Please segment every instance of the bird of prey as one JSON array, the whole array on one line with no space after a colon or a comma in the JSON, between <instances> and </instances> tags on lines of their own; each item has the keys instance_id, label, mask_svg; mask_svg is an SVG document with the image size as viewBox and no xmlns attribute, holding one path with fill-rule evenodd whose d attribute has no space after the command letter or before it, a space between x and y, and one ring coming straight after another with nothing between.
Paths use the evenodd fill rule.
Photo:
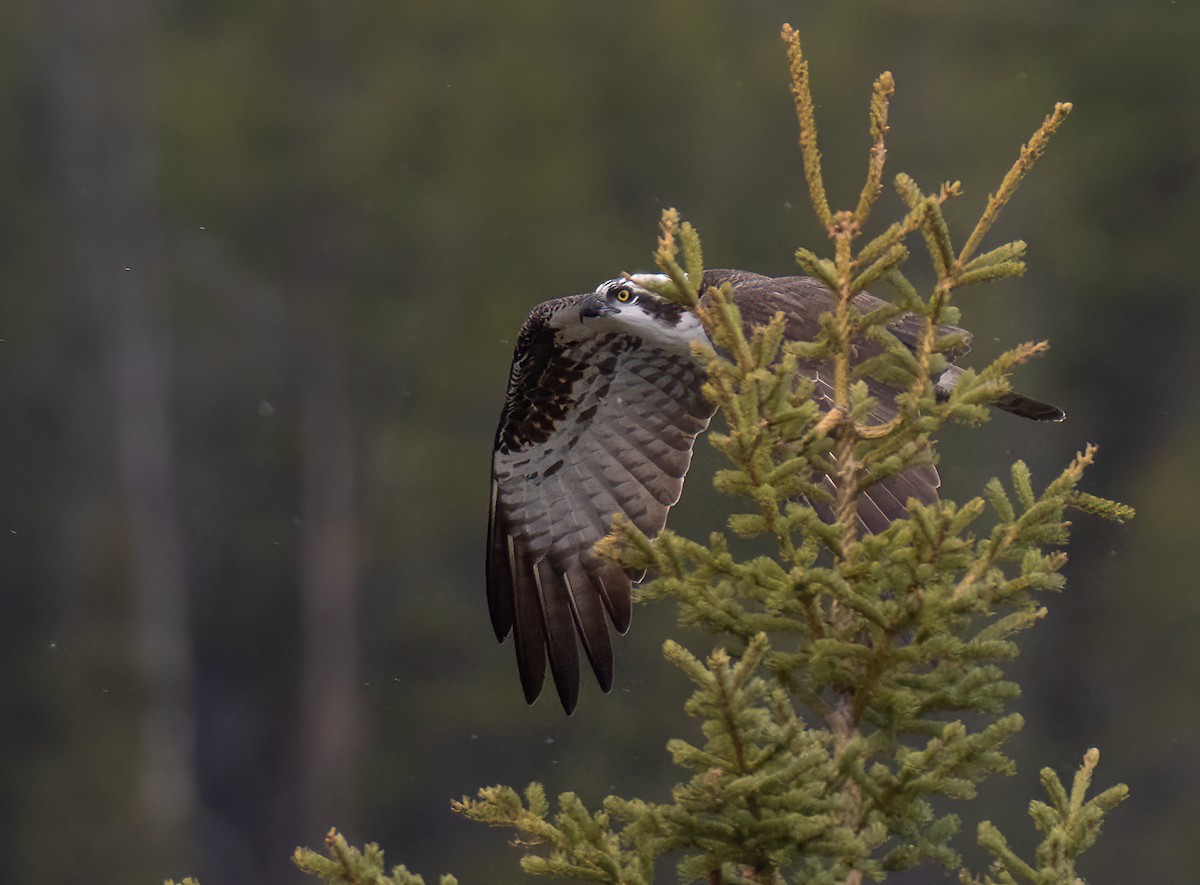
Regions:
<instances>
[{"instance_id":1,"label":"bird of prey","mask_svg":"<svg viewBox=\"0 0 1200 885\"><path fill-rule=\"evenodd\" d=\"M630 625L632 583L640 578L592 552L619 513L649 537L663 530L669 508L679 500L696 437L707 428L715 408L700 392L706 374L690 353L692 342L709 342L696 314L645 289L649 279L637 275L603 282L594 292L549 300L534 307L520 330L494 447L487 549L486 584L491 621L499 641L512 632L525 699L531 704L541 692L547 661L564 710L571 714L578 700L581 646L603 691L612 687L613 655L607 621L622 635ZM700 291L729 283L747 331L783 312L786 340L814 340L821 315L834 309L834 294L817 279L797 276L774 278L739 270L706 270ZM912 468L875 484L860 496L858 515L862 531L877 532L905 514L909 497L928 504L937 499L938 475L933 466ZM1000 408L1038 421L1062 421L1060 409L1014 393L994 404ZM803 362L797 372L813 382L813 395L827 407L832 404L831 366ZM897 389L869 378L870 395L877 401L870 419L882 423L894 415ZM888 330L901 342L915 349L924 320L911 313L890 320ZM962 371L952 364L936 381L939 394L946 397ZM851 302L863 314L885 303L864 292ZM859 358L879 352L878 345L856 341ZM966 353L969 333L945 326L941 332L962 332L964 344L949 360ZM833 519L829 505L816 506L823 519ZM822 480L832 492L832 478Z\"/></svg>"}]
</instances>

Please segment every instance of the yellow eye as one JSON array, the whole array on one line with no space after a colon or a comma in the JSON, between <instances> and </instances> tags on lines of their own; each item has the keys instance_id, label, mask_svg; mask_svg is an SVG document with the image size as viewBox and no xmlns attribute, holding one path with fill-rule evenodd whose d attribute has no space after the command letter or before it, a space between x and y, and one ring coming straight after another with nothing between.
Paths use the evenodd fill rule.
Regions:
<instances>
[{"instance_id":1,"label":"yellow eye","mask_svg":"<svg viewBox=\"0 0 1200 885\"><path fill-rule=\"evenodd\" d=\"M633 297L632 292L626 288L620 288L615 291L615 296L618 301L623 303L627 303L631 301Z\"/></svg>"}]
</instances>

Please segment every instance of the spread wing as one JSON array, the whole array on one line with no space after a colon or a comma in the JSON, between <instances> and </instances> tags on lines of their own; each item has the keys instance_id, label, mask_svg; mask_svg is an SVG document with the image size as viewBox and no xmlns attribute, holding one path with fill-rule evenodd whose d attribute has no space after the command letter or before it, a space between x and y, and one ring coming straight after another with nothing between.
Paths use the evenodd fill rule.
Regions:
<instances>
[{"instance_id":1,"label":"spread wing","mask_svg":"<svg viewBox=\"0 0 1200 885\"><path fill-rule=\"evenodd\" d=\"M594 556L592 546L608 533L614 515L621 514L651 537L664 527L668 510L679 498L696 436L707 427L713 411L700 392L704 371L686 355L666 353L625 334L609 333L567 345L558 344L547 320L556 310L572 308L577 296L537 307L523 328L509 381L508 396L497 433L493 463L487 563L488 600L493 626L500 640L513 631L522 686L530 703L541 693L547 660L563 707L570 713L577 703L580 671L577 637L603 690L611 688L613 657L605 616L621 634L628 630L631 614L631 582L638 577Z\"/></svg>"},{"instance_id":2,"label":"spread wing","mask_svg":"<svg viewBox=\"0 0 1200 885\"><path fill-rule=\"evenodd\" d=\"M819 317L834 308L834 295L823 283L811 277L793 276L774 278L739 270L713 270L704 272L703 288L729 283L733 288L735 300L747 329L768 323L779 310L785 314L785 340L813 341L820 330ZM922 466L909 469L878 481L860 496L858 510L860 530L873 533L885 530L892 520L907 517L907 499L915 498L925 505L936 501L940 478L934 466ZM866 378L868 391L876 403L869 416L871 423L884 424L896 415L895 398L900 390L874 378ZM832 366L816 362L800 365L798 371L814 383L814 396L833 406ZM923 326L921 318L913 314L904 314L890 321L887 328L902 343L915 349ZM885 302L867 293L860 293L851 302L859 312L866 313L883 306ZM855 358L862 360L878 354L882 348L874 342L859 341L855 343ZM822 502L810 502L823 520L830 522L835 518L832 507ZM835 483L829 474L820 481L832 495L836 493ZM942 335L957 331L970 340L969 333L956 327L942 326ZM966 352L966 345L959 351L948 356L954 358Z\"/></svg>"}]
</instances>

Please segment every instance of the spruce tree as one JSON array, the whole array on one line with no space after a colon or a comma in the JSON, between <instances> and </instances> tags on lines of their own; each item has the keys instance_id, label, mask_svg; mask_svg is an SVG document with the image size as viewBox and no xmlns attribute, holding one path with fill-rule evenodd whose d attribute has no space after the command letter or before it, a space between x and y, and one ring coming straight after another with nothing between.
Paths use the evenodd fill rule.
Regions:
<instances>
[{"instance_id":1,"label":"spruce tree","mask_svg":"<svg viewBox=\"0 0 1200 885\"><path fill-rule=\"evenodd\" d=\"M569 792L551 803L541 785L490 787L453 804L466 818L517 831L523 870L534 875L631 885L652 883L659 858L675 859L680 880L713 883L859 883L925 863L940 864L974 885L1079 882L1074 861L1096 838L1105 814L1126 797L1124 785L1087 796L1099 754L1089 749L1069 791L1049 768L1041 773L1048 801L1032 801L1029 815L1044 838L1032 858L1019 858L993 823L978 823L977 840L995 860L982 875L967 871L952 843L962 821L945 800L972 800L985 777L1015 770L1004 744L1024 723L1008 706L1019 690L1002 668L1019 653L1015 638L1042 618L1049 593L1062 589L1070 510L1124 521L1131 509L1079 490L1097 447L1087 445L1057 478L1039 487L1021 461L968 502L909 503L907 516L876 535L861 535L855 519L857 498L874 481L936 460L936 434L948 423L979 425L989 420L988 405L1008 393L1010 372L1047 349L1045 342L1019 344L980 370L966 370L948 396L939 396L933 382L962 338L939 330L959 319L954 301L963 288L1023 273L1023 241L980 250L997 217L1071 108L1059 103L1030 139L961 244L952 236L941 206L962 192L957 182L926 191L903 173L893 179L907 212L875 237L865 240L868 220L882 191L891 74L876 79L870 107L871 141L865 181L854 209L833 211L826 200L807 65L795 30L784 27L805 175L815 213L832 241L832 258L801 248L795 256L803 271L824 281L838 297L815 342L784 341L782 316L747 335L728 289L700 292L702 259L699 235L672 210L664 212L655 263L670 280L659 292L698 312L715 347L694 349L709 374L706 395L718 406L725 425L707 436L728 463L712 480L716 489L742 503L725 528L700 541L665 531L652 540L618 519L600 551L625 566L658 575L638 592L641 600L672 599L684 624L711 632L713 649L699 654L669 640L663 654L694 683L685 710L699 722L698 735L669 742L669 754L685 776L666 803L610 796L594 811ZM324 854L299 848L298 867L328 882L421 885L424 880L399 866L387 873L378 845L357 849L331 830ZM795 371L800 359L827 361L833 368L834 406L821 412ZM883 425L869 423L868 375L902 387L895 418ZM919 233L936 281L922 294L902 271L914 235ZM885 325L904 312L920 317L924 327L915 351L897 342ZM852 297L867 289L892 296L888 306L864 315L853 310ZM880 355L854 364L852 342L876 341ZM740 556L742 539L767 539L771 555ZM828 504L837 519L823 523L808 501ZM836 497L812 478L836 474Z\"/></svg>"}]
</instances>

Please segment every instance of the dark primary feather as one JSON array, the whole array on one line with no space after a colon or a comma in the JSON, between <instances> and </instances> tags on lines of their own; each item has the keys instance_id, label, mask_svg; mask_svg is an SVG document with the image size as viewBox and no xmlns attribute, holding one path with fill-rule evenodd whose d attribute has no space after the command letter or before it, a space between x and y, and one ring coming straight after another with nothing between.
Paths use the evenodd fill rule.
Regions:
<instances>
[{"instance_id":1,"label":"dark primary feather","mask_svg":"<svg viewBox=\"0 0 1200 885\"><path fill-rule=\"evenodd\" d=\"M663 529L669 509L679 498L696 436L706 428L714 410L701 394L703 371L684 350L664 348L602 325L583 326L590 333L570 342L558 341L550 321L562 311L577 311L584 295L551 300L535 307L521 329L495 443L488 535L487 592L493 627L499 640L513 632L522 687L529 703L539 695L548 665L563 707L571 713L578 700L581 645L602 690L612 687L613 656L607 621L622 634L630 624L632 575L595 555L591 548L608 533L614 515L620 513L650 537ZM804 277L773 278L738 270L711 270L704 274L704 289L730 282L747 330L784 312L787 340L815 339L821 314L833 309L834 295L818 281ZM860 529L877 533L905 514L910 497L927 504L936 500L940 478L932 465L912 468L873 484L859 498ZM1063 420L1060 409L1013 393L996 406L1036 420ZM882 424L894 416L897 389L874 378L866 382L876 403L868 419ZM832 370L827 364L801 363L798 374L812 381L817 399L832 405ZM910 348L916 348L923 320L908 313L888 322L889 331ZM684 315L677 306L644 294L646 312L673 329ZM878 342L854 341L856 363L881 352ZM865 292L855 297L853 306L864 314L886 304ZM938 381L939 394L947 396L961 371L952 364ZM952 360L968 351L970 333L944 325L941 334L959 333L963 345L945 356ZM834 519L830 506L814 501L815 510L828 522ZM833 478L825 475L821 482L834 494Z\"/></svg>"}]
</instances>

